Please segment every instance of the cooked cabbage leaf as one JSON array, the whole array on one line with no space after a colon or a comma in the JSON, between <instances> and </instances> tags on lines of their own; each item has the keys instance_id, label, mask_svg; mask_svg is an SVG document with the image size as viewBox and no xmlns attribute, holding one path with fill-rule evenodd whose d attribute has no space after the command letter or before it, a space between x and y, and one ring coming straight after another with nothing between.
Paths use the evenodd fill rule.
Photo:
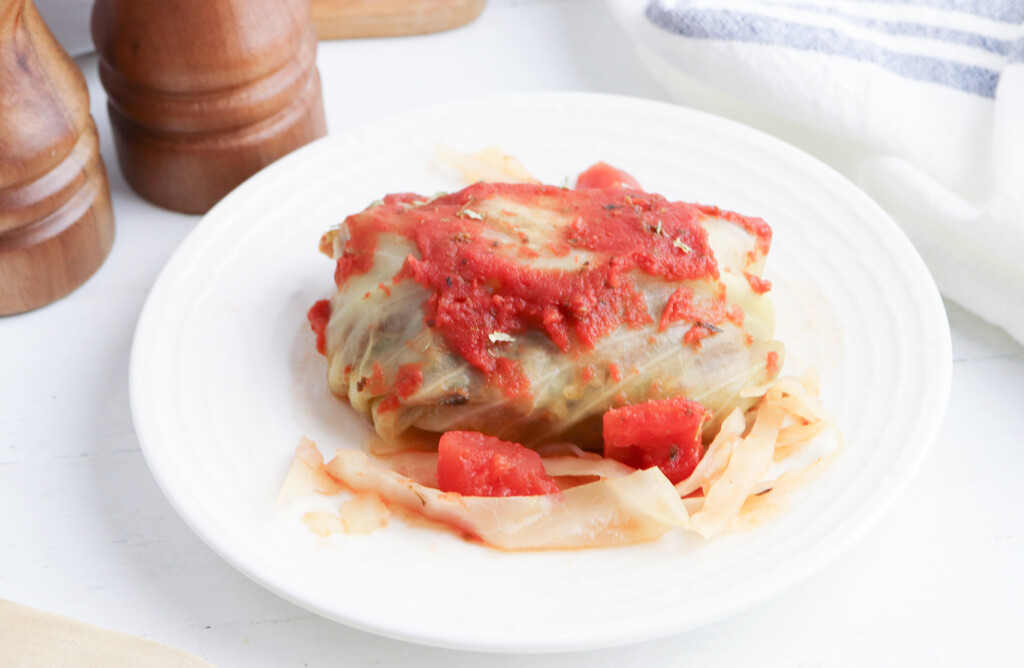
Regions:
<instances>
[{"instance_id":1,"label":"cooked cabbage leaf","mask_svg":"<svg viewBox=\"0 0 1024 668\"><path fill-rule=\"evenodd\" d=\"M704 428L707 439L714 437L721 420L735 408L747 409L757 399L741 396L741 388L770 382L782 365L783 345L774 339L774 312L768 296L755 289L768 250L764 222L708 207L677 204L639 192L580 191L530 185L484 188L479 185L437 200L413 195L392 196L351 217L323 237L321 249L339 262L337 291L331 298L326 340L329 389L371 420L378 434L390 444L452 430L478 431L530 445L567 440L587 449L601 449L601 415L613 406L684 395L711 409L712 421ZM570 333L565 341L552 336L552 329L521 322L516 331L479 332L489 357L508 359L528 385L528 391L512 395L480 362L467 359L446 331L433 320L440 290L410 269L432 251L417 225L459 225L449 243L482 246L509 269L504 280L480 278L492 295L503 296L515 281L527 282L541 275L553 280L612 265L635 250L627 245L613 253L573 238L582 219L575 206L591 197L607 203L599 207L651 237L647 264L626 266L620 288L638 296L649 317L643 322L621 318L616 327L587 342L571 333L588 317L584 311L557 304L553 317L561 318ZM709 255L705 274L681 277L650 268L667 253ZM700 224L684 234L661 220L681 207ZM412 367L417 382L401 388L400 375Z\"/></svg>"}]
</instances>

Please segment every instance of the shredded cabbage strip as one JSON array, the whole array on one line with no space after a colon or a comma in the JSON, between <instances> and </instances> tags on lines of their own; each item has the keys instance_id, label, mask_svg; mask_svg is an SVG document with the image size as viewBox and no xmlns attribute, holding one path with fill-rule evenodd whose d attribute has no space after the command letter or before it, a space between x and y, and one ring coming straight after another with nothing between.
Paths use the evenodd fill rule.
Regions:
<instances>
[{"instance_id":1,"label":"shredded cabbage strip","mask_svg":"<svg viewBox=\"0 0 1024 668\"><path fill-rule=\"evenodd\" d=\"M279 498L279 508L303 493L335 494L342 488L355 493L360 502L343 504L340 517L321 510L304 518L313 530L324 536L337 532L366 533L386 524L387 512L380 505L400 508L491 546L509 550L560 549L613 546L657 539L669 531L681 528L710 539L727 532L746 531L770 521L786 508L791 494L819 476L838 454L843 444L837 428L812 391L795 378L783 378L755 389L761 402L746 414L737 408L727 417L693 473L674 487L658 468L637 471L621 463L563 446L557 455L543 458L547 474L558 479L598 478L594 481L569 487L556 495L495 498L465 496L436 489L436 452L406 451L375 459L360 451L341 449L327 465L313 443L303 438ZM787 462L824 432L833 434L834 448L805 467L791 467L772 479L766 478L771 466ZM704 497L682 498L700 490Z\"/></svg>"}]
</instances>

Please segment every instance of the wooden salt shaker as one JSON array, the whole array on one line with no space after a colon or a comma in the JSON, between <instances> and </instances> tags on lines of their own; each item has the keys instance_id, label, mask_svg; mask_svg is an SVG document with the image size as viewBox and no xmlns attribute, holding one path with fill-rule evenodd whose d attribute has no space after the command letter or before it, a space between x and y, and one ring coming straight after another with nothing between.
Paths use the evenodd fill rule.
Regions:
<instances>
[{"instance_id":1,"label":"wooden salt shaker","mask_svg":"<svg viewBox=\"0 0 1024 668\"><path fill-rule=\"evenodd\" d=\"M91 276L107 257L113 242L114 230L107 177L98 150L97 131L89 112L88 91L82 73L54 39L31 0L0 0L0 201L0 316L35 309L65 296Z\"/></svg>"},{"instance_id":2,"label":"wooden salt shaker","mask_svg":"<svg viewBox=\"0 0 1024 668\"><path fill-rule=\"evenodd\" d=\"M129 184L142 196L161 206L186 213L204 213L232 189L267 164L326 133L320 81L315 64L317 42L310 23L310 0L96 0L92 16L92 33L100 59L100 77L109 97L108 107L121 168Z\"/></svg>"}]
</instances>

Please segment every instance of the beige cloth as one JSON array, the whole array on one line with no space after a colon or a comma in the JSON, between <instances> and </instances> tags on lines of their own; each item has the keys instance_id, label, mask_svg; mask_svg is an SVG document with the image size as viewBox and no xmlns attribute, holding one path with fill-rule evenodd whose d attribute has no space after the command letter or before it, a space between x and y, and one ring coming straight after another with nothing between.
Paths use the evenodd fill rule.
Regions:
<instances>
[{"instance_id":1,"label":"beige cloth","mask_svg":"<svg viewBox=\"0 0 1024 668\"><path fill-rule=\"evenodd\" d=\"M85 623L0 599L0 665L11 668L214 668L211 664L189 653L136 637L104 629Z\"/></svg>"}]
</instances>

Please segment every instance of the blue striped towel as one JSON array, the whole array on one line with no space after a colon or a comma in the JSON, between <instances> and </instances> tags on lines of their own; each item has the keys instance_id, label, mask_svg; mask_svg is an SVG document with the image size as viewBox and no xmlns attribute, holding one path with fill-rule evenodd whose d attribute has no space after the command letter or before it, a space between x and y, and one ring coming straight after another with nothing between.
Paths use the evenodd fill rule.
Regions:
<instances>
[{"instance_id":1,"label":"blue striped towel","mask_svg":"<svg viewBox=\"0 0 1024 668\"><path fill-rule=\"evenodd\" d=\"M740 120L782 137L830 163L866 190L902 225L928 264L943 293L1001 326L1024 343L1024 0L607 0L654 74L677 101Z\"/></svg>"}]
</instances>

